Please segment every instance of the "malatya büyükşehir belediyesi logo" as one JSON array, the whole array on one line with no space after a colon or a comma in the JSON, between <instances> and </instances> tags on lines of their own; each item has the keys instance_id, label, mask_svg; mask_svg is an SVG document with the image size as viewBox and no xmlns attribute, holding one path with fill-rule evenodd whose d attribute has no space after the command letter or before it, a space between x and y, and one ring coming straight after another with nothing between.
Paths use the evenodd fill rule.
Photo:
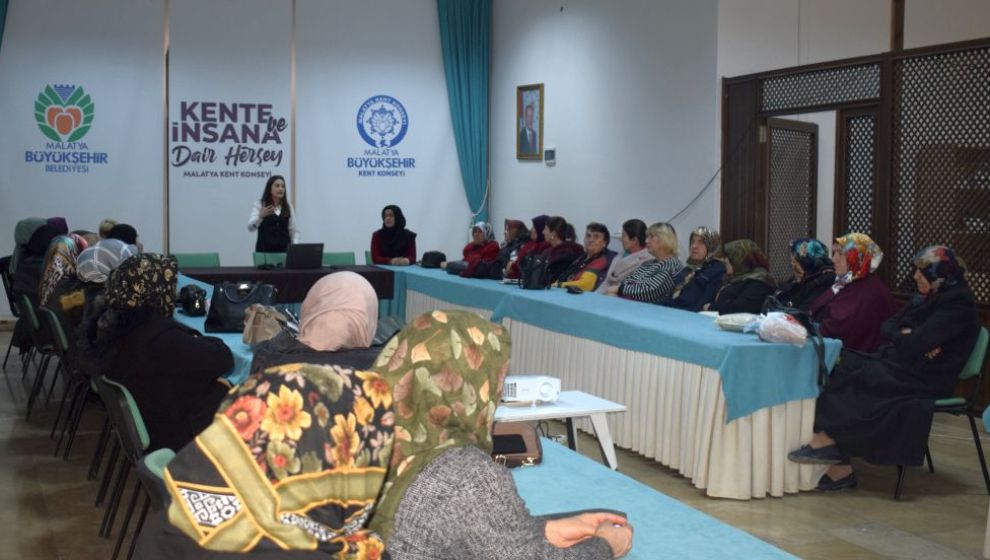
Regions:
<instances>
[{"instance_id":1,"label":"malatya b\u00fcy\u00fck\u015fehir belediyesi logo","mask_svg":"<svg viewBox=\"0 0 990 560\"><path fill-rule=\"evenodd\" d=\"M75 142L83 138L90 129L94 116L94 105L90 97L81 86L63 85L48 85L39 94L34 106L36 121L42 133L48 138L56 142Z\"/></svg>"}]
</instances>

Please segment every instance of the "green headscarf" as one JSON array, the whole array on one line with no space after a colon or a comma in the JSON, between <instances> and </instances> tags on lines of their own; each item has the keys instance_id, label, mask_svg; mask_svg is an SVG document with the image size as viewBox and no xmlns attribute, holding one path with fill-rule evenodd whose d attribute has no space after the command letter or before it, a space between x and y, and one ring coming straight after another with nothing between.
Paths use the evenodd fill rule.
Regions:
<instances>
[{"instance_id":1,"label":"green headscarf","mask_svg":"<svg viewBox=\"0 0 990 560\"><path fill-rule=\"evenodd\" d=\"M727 260L732 266L732 274L726 283L731 283L751 279L762 281L772 286L777 285L768 272L769 263L763 251L752 239L741 239L730 242L724 246L724 252Z\"/></svg>"},{"instance_id":2,"label":"green headscarf","mask_svg":"<svg viewBox=\"0 0 990 560\"><path fill-rule=\"evenodd\" d=\"M386 544L393 529L394 517L402 497L421 471L438 455L451 448L473 445L490 454L492 449L490 430L508 364L511 343L508 334L503 328L472 313L463 311L436 311L419 316L386 346L376 361L372 371L392 385L395 416L395 443L385 487L370 524L371 529L384 537Z\"/></svg>"}]
</instances>

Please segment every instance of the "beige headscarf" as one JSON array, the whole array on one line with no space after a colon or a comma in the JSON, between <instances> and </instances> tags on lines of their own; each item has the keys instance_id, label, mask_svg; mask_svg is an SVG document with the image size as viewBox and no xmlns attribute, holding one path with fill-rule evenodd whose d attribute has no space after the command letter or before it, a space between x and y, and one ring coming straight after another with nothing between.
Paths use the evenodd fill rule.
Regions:
<instances>
[{"instance_id":1,"label":"beige headscarf","mask_svg":"<svg viewBox=\"0 0 990 560\"><path fill-rule=\"evenodd\" d=\"M368 348L373 340L377 327L378 300L374 289L366 279L352 271L341 271L324 276L311 288L302 304L299 340L316 351L332 351L355 348Z\"/></svg>"}]
</instances>

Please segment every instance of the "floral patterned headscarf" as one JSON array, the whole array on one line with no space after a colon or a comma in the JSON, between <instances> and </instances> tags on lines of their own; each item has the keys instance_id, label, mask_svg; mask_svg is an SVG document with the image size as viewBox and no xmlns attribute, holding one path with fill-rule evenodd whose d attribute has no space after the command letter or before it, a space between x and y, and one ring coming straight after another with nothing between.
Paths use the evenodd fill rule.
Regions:
<instances>
[{"instance_id":1,"label":"floral patterned headscarf","mask_svg":"<svg viewBox=\"0 0 990 560\"><path fill-rule=\"evenodd\" d=\"M169 521L203 548L216 551L241 552L269 550L317 550L347 560L375 560L387 557L381 537L364 528L383 485L392 444L391 388L376 375L335 365L291 364L272 367L254 375L229 393L222 403L211 425L178 453L165 470L165 482L172 499L168 511Z\"/></svg>"},{"instance_id":2,"label":"floral patterned headscarf","mask_svg":"<svg viewBox=\"0 0 990 560\"><path fill-rule=\"evenodd\" d=\"M108 282L106 299L108 308L119 311L151 310L163 316L171 316L174 312L177 282L177 262L174 257L153 253L143 253L131 257L123 261L117 269L113 271Z\"/></svg>"},{"instance_id":3,"label":"floral patterned headscarf","mask_svg":"<svg viewBox=\"0 0 990 560\"><path fill-rule=\"evenodd\" d=\"M41 305L47 305L58 284L63 278L72 277L76 274L77 257L81 251L87 248L87 243L82 237L76 234L57 236L50 244L45 256L39 288L39 292Z\"/></svg>"},{"instance_id":4,"label":"floral patterned headscarf","mask_svg":"<svg viewBox=\"0 0 990 560\"><path fill-rule=\"evenodd\" d=\"M931 284L931 293L935 294L942 290L951 288L965 282L966 268L965 262L951 249L945 246L936 245L928 247L920 251L914 258L914 264Z\"/></svg>"},{"instance_id":5,"label":"floral patterned headscarf","mask_svg":"<svg viewBox=\"0 0 990 560\"><path fill-rule=\"evenodd\" d=\"M844 236L835 239L833 249L837 255L833 258L844 258L848 266L848 272L841 277L837 277L836 284L847 284L865 277L878 269L883 257L883 253L878 246L868 235L860 233L850 233Z\"/></svg>"},{"instance_id":6,"label":"floral patterned headscarf","mask_svg":"<svg viewBox=\"0 0 990 560\"><path fill-rule=\"evenodd\" d=\"M508 366L510 351L510 335L501 327L467 311L435 311L418 317L389 342L376 360L373 372L393 387L395 418L395 443L386 486L371 523L371 528L384 536L387 542L393 528L394 517L402 497L421 471L437 456L448 449L473 445L488 453L493 449L490 428Z\"/></svg>"},{"instance_id":7,"label":"floral patterned headscarf","mask_svg":"<svg viewBox=\"0 0 990 560\"><path fill-rule=\"evenodd\" d=\"M829 254L828 248L819 240L812 238L800 238L792 241L790 246L791 255L799 265L804 272L805 277L809 277L823 270L834 266Z\"/></svg>"}]
</instances>

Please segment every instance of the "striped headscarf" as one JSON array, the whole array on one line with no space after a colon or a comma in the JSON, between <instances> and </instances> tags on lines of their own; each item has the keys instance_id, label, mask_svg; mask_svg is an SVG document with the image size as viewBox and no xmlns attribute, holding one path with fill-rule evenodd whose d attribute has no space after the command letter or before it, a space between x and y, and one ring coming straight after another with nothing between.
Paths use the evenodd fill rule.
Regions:
<instances>
[{"instance_id":1,"label":"striped headscarf","mask_svg":"<svg viewBox=\"0 0 990 560\"><path fill-rule=\"evenodd\" d=\"M108 280L111 272L125 260L139 253L137 246L128 244L116 239L105 239L80 252L77 261L77 275L84 282L103 284Z\"/></svg>"}]
</instances>

